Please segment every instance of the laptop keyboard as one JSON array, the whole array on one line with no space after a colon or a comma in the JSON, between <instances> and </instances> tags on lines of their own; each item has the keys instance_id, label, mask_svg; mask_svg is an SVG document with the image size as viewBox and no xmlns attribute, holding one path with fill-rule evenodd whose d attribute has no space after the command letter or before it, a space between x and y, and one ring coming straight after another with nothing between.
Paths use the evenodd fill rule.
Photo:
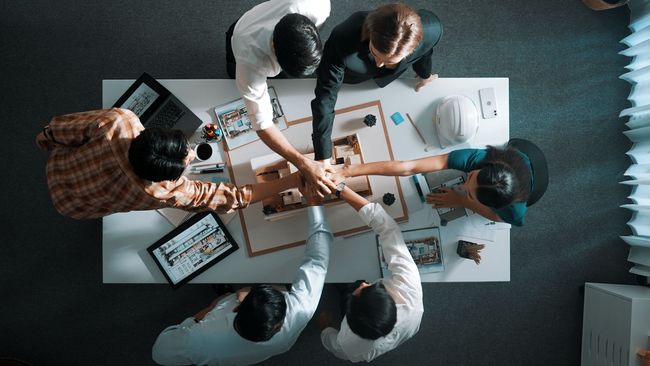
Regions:
<instances>
[{"instance_id":1,"label":"laptop keyboard","mask_svg":"<svg viewBox=\"0 0 650 366\"><path fill-rule=\"evenodd\" d=\"M155 116L154 118L150 120L146 127L172 128L176 123L185 113L179 106L172 102L168 102Z\"/></svg>"}]
</instances>

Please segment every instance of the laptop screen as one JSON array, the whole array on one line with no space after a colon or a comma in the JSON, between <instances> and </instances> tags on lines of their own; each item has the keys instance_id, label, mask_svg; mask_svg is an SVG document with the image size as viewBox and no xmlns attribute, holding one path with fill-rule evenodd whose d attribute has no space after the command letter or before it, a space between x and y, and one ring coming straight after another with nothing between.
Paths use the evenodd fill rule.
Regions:
<instances>
[{"instance_id":1,"label":"laptop screen","mask_svg":"<svg viewBox=\"0 0 650 366\"><path fill-rule=\"evenodd\" d=\"M113 107L123 108L131 110L139 117L143 124L147 123L149 119L162 104L171 94L167 89L147 73L143 73L127 90L116 102Z\"/></svg>"},{"instance_id":2,"label":"laptop screen","mask_svg":"<svg viewBox=\"0 0 650 366\"><path fill-rule=\"evenodd\" d=\"M128 109L134 112L138 117L142 117L143 113L153 104L160 95L150 87L146 84L142 83L128 98L125 102L120 105L119 108Z\"/></svg>"}]
</instances>

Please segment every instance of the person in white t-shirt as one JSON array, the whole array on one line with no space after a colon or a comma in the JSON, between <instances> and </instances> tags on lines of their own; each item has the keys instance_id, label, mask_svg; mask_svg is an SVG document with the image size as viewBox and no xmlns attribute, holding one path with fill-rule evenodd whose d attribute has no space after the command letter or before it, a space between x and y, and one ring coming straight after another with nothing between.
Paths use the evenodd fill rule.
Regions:
<instances>
[{"instance_id":1,"label":"person in white t-shirt","mask_svg":"<svg viewBox=\"0 0 650 366\"><path fill-rule=\"evenodd\" d=\"M231 26L226 35L227 50L226 55L228 74L236 79L236 84L247 108L248 115L262 141L274 151L295 165L305 178L310 189L322 196L330 193L331 181L326 175L333 171L327 166L304 156L291 145L273 122L273 111L268 91L267 78L277 76L282 72L288 76L300 78L313 74L320 63L323 48L317 28L323 24L330 12L330 0L271 0L253 7Z\"/></svg>"},{"instance_id":2,"label":"person in white t-shirt","mask_svg":"<svg viewBox=\"0 0 650 366\"><path fill-rule=\"evenodd\" d=\"M345 314L339 326L333 321L330 312L322 312L319 317L319 324L321 328L321 339L323 346L338 358L355 362L364 361L368 362L391 350L395 349L418 332L424 309L421 282L419 272L404 241L399 226L379 203L371 203L347 187L343 183L339 183L335 193L354 208L362 219L378 235L384 257L392 274L390 278L381 279L370 283L363 281L348 295L345 308ZM336 182L341 179L337 175Z\"/></svg>"}]
</instances>

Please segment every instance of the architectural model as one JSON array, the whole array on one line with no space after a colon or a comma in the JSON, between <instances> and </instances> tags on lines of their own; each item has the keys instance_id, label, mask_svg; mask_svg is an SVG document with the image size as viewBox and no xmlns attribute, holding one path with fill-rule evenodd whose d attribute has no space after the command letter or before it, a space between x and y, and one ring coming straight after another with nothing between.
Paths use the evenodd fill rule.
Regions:
<instances>
[{"instance_id":1,"label":"architectural model","mask_svg":"<svg viewBox=\"0 0 650 366\"><path fill-rule=\"evenodd\" d=\"M306 207L303 201L302 196L297 188L293 188L282 192L277 195L268 198L262 201L264 214L267 220L275 220L288 217L296 214ZM359 164L364 162L362 151L358 135L354 134L344 137L333 139L333 145L331 162L332 166L341 166L345 164ZM267 182L280 179L297 171L297 167L285 160L262 166L253 166L257 183ZM372 191L369 180L366 176L360 176L346 179L346 184L349 188L363 196L368 196L372 195ZM332 194L325 198L324 204L334 204L343 202ZM315 155L312 153L305 154L308 158L313 159Z\"/></svg>"},{"instance_id":2,"label":"architectural model","mask_svg":"<svg viewBox=\"0 0 650 366\"><path fill-rule=\"evenodd\" d=\"M306 210L298 190L288 190L268 200L257 202L245 210L238 211L249 256L261 255L305 244L305 229L308 224ZM332 133L332 164L337 165L349 163L368 163L389 160L394 160L383 112L379 101L373 101L336 110ZM226 156L233 183L238 185L255 183L275 180L296 170L281 155L273 153L262 141L258 140L235 149L226 151ZM385 176L368 176L353 180L346 180L346 185L364 196L368 201L381 204L389 215L398 223L408 220L408 213L401 186L399 177ZM328 223L334 236L347 236L371 230L368 226L351 206L330 196L325 204ZM289 127L283 133L287 139L297 150L310 157L313 147L311 138L312 130L311 116L288 122ZM376 125L370 128L363 122L366 115L376 115ZM383 203L382 198L386 193L394 194L395 202L389 206Z\"/></svg>"}]
</instances>

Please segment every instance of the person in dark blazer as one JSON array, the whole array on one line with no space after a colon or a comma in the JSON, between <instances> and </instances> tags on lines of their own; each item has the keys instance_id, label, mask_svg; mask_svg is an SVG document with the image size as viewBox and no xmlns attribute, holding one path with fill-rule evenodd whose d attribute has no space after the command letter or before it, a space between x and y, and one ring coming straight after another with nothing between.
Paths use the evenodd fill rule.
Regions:
<instances>
[{"instance_id":1,"label":"person in dark blazer","mask_svg":"<svg viewBox=\"0 0 650 366\"><path fill-rule=\"evenodd\" d=\"M317 84L315 90L315 98L311 103L313 119L313 132L312 136L315 152L315 160L329 162L332 148L331 138L332 126L337 95L342 83L354 84L373 79L381 89L396 79L411 66L418 76L418 82L415 87L416 91L429 82L437 78L437 74L431 74L433 48L439 41L442 35L442 25L437 16L428 10L416 11L404 4L396 3L382 6L373 11L360 11L353 14L334 28L324 47L323 56L317 71Z\"/></svg>"}]
</instances>

